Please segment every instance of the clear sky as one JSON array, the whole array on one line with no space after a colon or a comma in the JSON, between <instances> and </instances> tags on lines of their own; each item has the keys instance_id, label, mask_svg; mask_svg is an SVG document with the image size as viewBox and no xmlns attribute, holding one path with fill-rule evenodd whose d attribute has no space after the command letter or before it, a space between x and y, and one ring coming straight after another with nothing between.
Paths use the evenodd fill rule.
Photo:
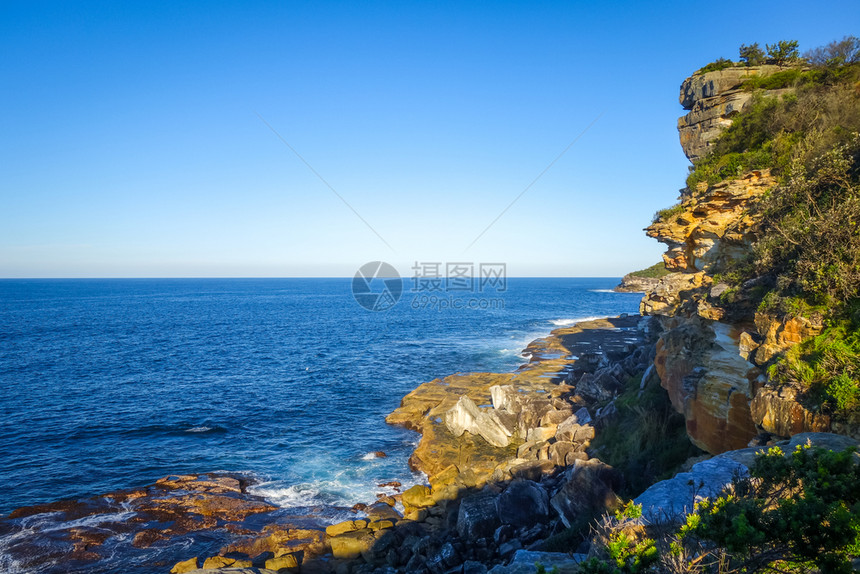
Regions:
<instances>
[{"instance_id":1,"label":"clear sky","mask_svg":"<svg viewBox=\"0 0 860 574\"><path fill-rule=\"evenodd\" d=\"M739 44L797 38L802 51L860 31L860 2L760 2L725 4L685 2L261 2L106 1L90 2L0 1L0 277L349 276L364 262L385 259L404 272L415 262L506 262L510 276L616 276L657 262L663 248L642 233L655 211L675 202L689 165L677 141L678 86L692 71L721 56L736 59ZM287 142L362 218L358 217L283 141ZM577 140L530 188L526 189L573 140Z\"/></svg>"}]
</instances>

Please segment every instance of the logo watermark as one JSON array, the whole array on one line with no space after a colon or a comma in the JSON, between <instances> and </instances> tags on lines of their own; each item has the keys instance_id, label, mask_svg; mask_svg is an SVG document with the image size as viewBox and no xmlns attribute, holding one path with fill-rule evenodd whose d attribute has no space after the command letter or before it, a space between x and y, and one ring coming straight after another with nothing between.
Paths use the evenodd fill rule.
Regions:
<instances>
[{"instance_id":1,"label":"logo watermark","mask_svg":"<svg viewBox=\"0 0 860 574\"><path fill-rule=\"evenodd\" d=\"M451 309L477 309L496 310L505 308L505 299L501 297L490 297L507 291L506 263L493 263L417 261L412 267L411 286L410 291L413 295L410 305L413 309L426 309L440 311ZM396 305L403 293L403 279L391 264L375 261L363 265L357 272L353 280L352 289L356 302L369 311L385 311Z\"/></svg>"},{"instance_id":2,"label":"logo watermark","mask_svg":"<svg viewBox=\"0 0 860 574\"><path fill-rule=\"evenodd\" d=\"M355 274L352 284L352 291L355 299L361 306L370 311L386 311L395 305L401 297L403 289L403 282L397 270L390 264L379 261L375 261L364 264Z\"/></svg>"}]
</instances>

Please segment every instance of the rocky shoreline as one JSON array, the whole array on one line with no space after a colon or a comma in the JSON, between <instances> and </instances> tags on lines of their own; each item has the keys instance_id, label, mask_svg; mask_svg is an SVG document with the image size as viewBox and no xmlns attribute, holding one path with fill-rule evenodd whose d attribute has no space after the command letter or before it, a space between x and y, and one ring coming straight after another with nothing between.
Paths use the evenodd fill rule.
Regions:
<instances>
[{"instance_id":1,"label":"rocky shoreline","mask_svg":"<svg viewBox=\"0 0 860 574\"><path fill-rule=\"evenodd\" d=\"M575 572L594 549L587 535L573 542L570 533L580 531L604 513L621 507L621 472L600 460L591 442L620 416L616 403L622 391L663 392L659 373L664 332L660 317L623 316L581 322L531 342L523 353L530 360L512 373L459 373L424 383L408 394L386 420L422 434L409 465L427 475L429 485L417 485L402 491L400 483L379 484L378 501L339 510L349 519L332 524L316 511L298 517L249 492L253 479L225 472L166 477L152 485L90 498L21 508L0 520L0 537L8 541L2 550L20 572L114 572L117 566L106 561L117 552L147 572L245 574L295 573L380 574L411 572L430 574L533 573L536 563L563 573ZM750 466L760 446L689 460L684 473L654 484L636 498L646 520L678 519L703 497L716 494ZM788 449L807 442L837 450L858 444L851 438L822 433L803 433L782 444Z\"/></svg>"},{"instance_id":2,"label":"rocky shoreline","mask_svg":"<svg viewBox=\"0 0 860 574\"><path fill-rule=\"evenodd\" d=\"M125 551L167 572L237 568L339 572L369 572L383 568L410 571L442 572L466 563L471 573L506 562L519 551L537 552L547 536L570 525L580 514L616 504L613 469L588 455L588 445L602 423L615 412L612 399L627 377L641 375L654 356L653 340L649 345L646 324L636 315L590 321L554 330L548 337L531 342L524 353L530 360L513 373L460 373L425 383L407 395L386 421L421 432L421 439L410 460L411 466L428 474L429 486L416 486L392 496L381 492L377 502L342 510L355 518L329 526L318 516L291 516L248 491L253 481L246 476L217 473L166 477L147 487L116 492L97 497L21 508L0 520L0 535L9 540L3 550L19 569L43 572L100 570L107 555ZM175 564L177 548L192 556ZM379 485L399 491L399 484Z\"/></svg>"}]
</instances>

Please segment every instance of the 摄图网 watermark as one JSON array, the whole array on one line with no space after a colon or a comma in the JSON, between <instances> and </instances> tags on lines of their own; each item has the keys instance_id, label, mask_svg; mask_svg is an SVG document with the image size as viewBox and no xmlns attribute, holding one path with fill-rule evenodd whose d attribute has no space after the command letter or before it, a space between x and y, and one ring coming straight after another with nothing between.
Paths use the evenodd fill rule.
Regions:
<instances>
[{"instance_id":1,"label":"\u6444\u56fe\u7f51 watermark","mask_svg":"<svg viewBox=\"0 0 860 574\"><path fill-rule=\"evenodd\" d=\"M448 309L505 309L505 299L497 295L507 292L507 272L505 263L445 262L416 262L411 268L411 286L409 291L412 295L410 306L414 309L427 309L441 311ZM378 260L361 266L353 278L352 291L358 304L370 311L385 311L397 304L404 293L404 281L398 271L390 264Z\"/></svg>"}]
</instances>

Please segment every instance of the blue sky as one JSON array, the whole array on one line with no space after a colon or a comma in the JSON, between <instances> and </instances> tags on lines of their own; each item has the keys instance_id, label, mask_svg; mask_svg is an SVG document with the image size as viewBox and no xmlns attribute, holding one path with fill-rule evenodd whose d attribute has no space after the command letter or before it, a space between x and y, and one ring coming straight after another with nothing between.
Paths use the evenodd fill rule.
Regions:
<instances>
[{"instance_id":1,"label":"blue sky","mask_svg":"<svg viewBox=\"0 0 860 574\"><path fill-rule=\"evenodd\" d=\"M415 262L506 262L511 276L614 276L658 262L662 247L642 233L654 212L675 202L688 168L677 138L678 88L685 76L718 57L736 58L739 44L797 38L804 50L859 31L860 3L763 2L747 4L624 2L48 2L0 2L0 201L0 277L349 276L364 262L385 259L404 272ZM392 247L387 246L260 120L262 116ZM468 245L581 133L569 150L469 249Z\"/></svg>"}]
</instances>

